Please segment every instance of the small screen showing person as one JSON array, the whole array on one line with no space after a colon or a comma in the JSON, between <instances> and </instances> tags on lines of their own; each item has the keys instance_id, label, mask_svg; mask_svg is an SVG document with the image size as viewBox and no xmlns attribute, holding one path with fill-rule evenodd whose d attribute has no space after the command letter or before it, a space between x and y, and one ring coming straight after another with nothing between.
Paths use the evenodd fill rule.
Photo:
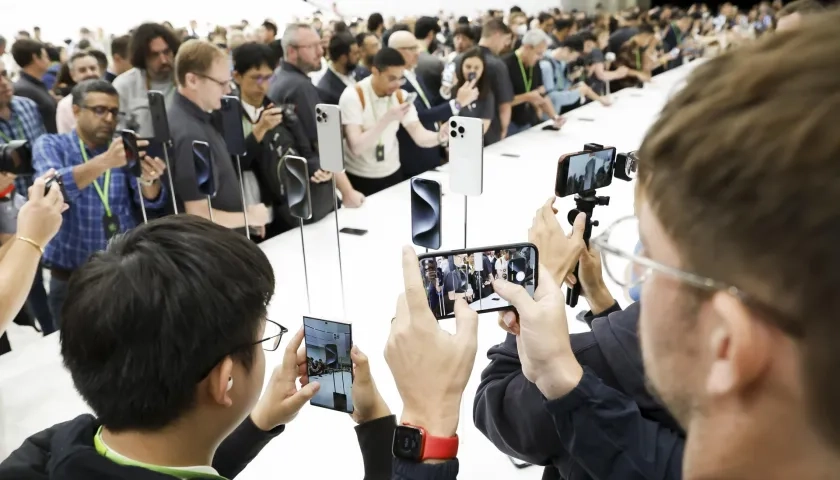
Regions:
<instances>
[{"instance_id":1,"label":"small screen showing person","mask_svg":"<svg viewBox=\"0 0 840 480\"><path fill-rule=\"evenodd\" d=\"M315 381L319 382L320 388L310 402L314 405L348 413L353 413L352 392L352 362L350 356L352 345L351 325L347 324L319 319L304 317L303 321L304 325L308 375L310 382Z\"/></svg>"},{"instance_id":2,"label":"small screen showing person","mask_svg":"<svg viewBox=\"0 0 840 480\"><path fill-rule=\"evenodd\" d=\"M445 256L438 256L421 259L420 268L430 308L437 319L454 316L454 306L456 301L461 298L468 302L471 308L479 312L494 311L510 307L509 303L494 293L493 284L495 280L501 279L522 285L532 297L536 287L536 253L532 246L524 245L520 248L472 251Z\"/></svg>"},{"instance_id":3,"label":"small screen showing person","mask_svg":"<svg viewBox=\"0 0 840 480\"><path fill-rule=\"evenodd\" d=\"M577 155L568 158L569 164L566 193L577 193L589 191L607 186L612 182L615 153L615 149L611 148L595 152L587 152Z\"/></svg>"}]
</instances>

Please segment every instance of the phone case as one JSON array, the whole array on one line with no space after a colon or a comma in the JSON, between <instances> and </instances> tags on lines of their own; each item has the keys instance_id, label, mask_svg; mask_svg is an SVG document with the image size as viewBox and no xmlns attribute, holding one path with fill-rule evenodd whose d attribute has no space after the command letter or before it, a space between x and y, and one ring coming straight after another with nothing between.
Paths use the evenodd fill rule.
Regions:
<instances>
[{"instance_id":1,"label":"phone case","mask_svg":"<svg viewBox=\"0 0 840 480\"><path fill-rule=\"evenodd\" d=\"M221 104L221 109L223 133L228 152L232 155L244 155L247 151L243 125L242 108L239 98L234 96L223 96Z\"/></svg>"},{"instance_id":2,"label":"phone case","mask_svg":"<svg viewBox=\"0 0 840 480\"><path fill-rule=\"evenodd\" d=\"M126 161L125 169L129 171L134 176L139 178L142 174L142 165L140 159L139 149L137 145L137 137L134 131L125 129L120 131L120 133L125 153Z\"/></svg>"},{"instance_id":3,"label":"phone case","mask_svg":"<svg viewBox=\"0 0 840 480\"><path fill-rule=\"evenodd\" d=\"M303 317L304 328L316 329L323 324L332 324L345 325L349 328L347 334L348 338L345 343L348 352L342 351L338 337L335 344L329 343L314 348L323 348L324 362L327 368L338 369L347 366L344 362L349 362L350 383L341 383L344 378L338 381L333 376L333 385L324 385L322 380L322 390L332 392L332 407L316 403L317 396L310 400L310 404L317 407L348 413L353 413L352 389L354 379L352 362L349 356L349 350L353 344L352 324L308 317ZM306 333L304 339L305 350L308 361L316 356L312 350L314 349L307 340ZM308 364L307 369L307 376L312 372ZM342 356L346 353L347 357Z\"/></svg>"},{"instance_id":4,"label":"phone case","mask_svg":"<svg viewBox=\"0 0 840 480\"><path fill-rule=\"evenodd\" d=\"M437 181L415 177L410 180L411 198L411 208L412 240L415 245L435 250L440 249L442 238L442 213L441 186Z\"/></svg>"},{"instance_id":5,"label":"phone case","mask_svg":"<svg viewBox=\"0 0 840 480\"><path fill-rule=\"evenodd\" d=\"M283 161L282 172L283 181L290 214L296 218L303 220L309 220L312 216L309 175L306 159L296 156L287 155Z\"/></svg>"},{"instance_id":6,"label":"phone case","mask_svg":"<svg viewBox=\"0 0 840 480\"><path fill-rule=\"evenodd\" d=\"M171 141L171 134L166 111L165 98L162 92L153 90L147 93L147 96L152 120L154 135L154 141L158 143L167 144Z\"/></svg>"},{"instance_id":7,"label":"phone case","mask_svg":"<svg viewBox=\"0 0 840 480\"><path fill-rule=\"evenodd\" d=\"M318 143L318 148L320 156L320 165L323 170L335 173L341 173L344 169L344 155L341 116L340 108L336 105L322 104L316 104L316 123Z\"/></svg>"},{"instance_id":8,"label":"phone case","mask_svg":"<svg viewBox=\"0 0 840 480\"><path fill-rule=\"evenodd\" d=\"M217 190L217 184L215 176L214 160L210 146L207 142L199 141L193 141L192 146L193 161L195 169L197 187L200 193L211 198L215 197Z\"/></svg>"},{"instance_id":9,"label":"phone case","mask_svg":"<svg viewBox=\"0 0 840 480\"><path fill-rule=\"evenodd\" d=\"M483 123L482 119L456 116L451 118L448 125L450 135L449 146L450 180L450 188L452 192L469 196L478 196L482 194L483 188Z\"/></svg>"}]
</instances>

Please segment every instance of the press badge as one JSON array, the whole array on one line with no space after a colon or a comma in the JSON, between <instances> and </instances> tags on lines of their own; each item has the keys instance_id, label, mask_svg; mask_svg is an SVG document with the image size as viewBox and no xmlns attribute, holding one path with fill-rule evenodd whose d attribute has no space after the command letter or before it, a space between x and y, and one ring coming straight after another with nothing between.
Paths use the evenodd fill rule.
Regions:
<instances>
[{"instance_id":1,"label":"press badge","mask_svg":"<svg viewBox=\"0 0 840 480\"><path fill-rule=\"evenodd\" d=\"M106 239L110 240L120 232L120 226L118 216L105 214L103 217L102 223Z\"/></svg>"},{"instance_id":2,"label":"press badge","mask_svg":"<svg viewBox=\"0 0 840 480\"><path fill-rule=\"evenodd\" d=\"M385 160L385 156L384 145L379 143L376 147L376 160L377 162L381 162Z\"/></svg>"}]
</instances>

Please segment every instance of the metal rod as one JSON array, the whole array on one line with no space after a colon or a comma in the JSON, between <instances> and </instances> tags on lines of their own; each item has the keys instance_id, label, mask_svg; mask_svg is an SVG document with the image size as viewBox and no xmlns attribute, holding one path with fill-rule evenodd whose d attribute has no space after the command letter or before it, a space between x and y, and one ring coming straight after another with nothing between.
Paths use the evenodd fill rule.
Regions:
<instances>
[{"instance_id":1,"label":"metal rod","mask_svg":"<svg viewBox=\"0 0 840 480\"><path fill-rule=\"evenodd\" d=\"M178 210L177 203L175 195L174 185L172 175L172 171L170 165L169 155L168 153L167 142L164 142L163 145L164 158L166 166L166 172L170 189L170 193L172 200L174 212L176 214L178 214Z\"/></svg>"},{"instance_id":2,"label":"metal rod","mask_svg":"<svg viewBox=\"0 0 840 480\"><path fill-rule=\"evenodd\" d=\"M338 215L338 205L337 201L335 173L333 173L331 181L332 185L334 204L334 213L338 255L338 262L340 282L342 307L344 319L346 317L346 310L345 295L343 279L343 269L341 253L340 238Z\"/></svg>"},{"instance_id":3,"label":"metal rod","mask_svg":"<svg viewBox=\"0 0 840 480\"><path fill-rule=\"evenodd\" d=\"M215 223L212 205L211 200L211 198L208 194L207 199L207 200L209 215L210 220Z\"/></svg>"},{"instance_id":4,"label":"metal rod","mask_svg":"<svg viewBox=\"0 0 840 480\"><path fill-rule=\"evenodd\" d=\"M244 183L244 179L242 173L240 156L236 155L235 157L240 186L241 198L242 202L246 236L250 241L250 237L251 238L248 218L247 211L248 206L246 202L245 190Z\"/></svg>"},{"instance_id":5,"label":"metal rod","mask_svg":"<svg viewBox=\"0 0 840 480\"><path fill-rule=\"evenodd\" d=\"M605 83L606 87L606 96L609 96L610 94L611 89L610 86L610 81L606 81Z\"/></svg>"},{"instance_id":6,"label":"metal rod","mask_svg":"<svg viewBox=\"0 0 840 480\"><path fill-rule=\"evenodd\" d=\"M464 249L467 249L467 222L468 216L467 218L468 206L468 198L465 194L464 199Z\"/></svg>"},{"instance_id":7,"label":"metal rod","mask_svg":"<svg viewBox=\"0 0 840 480\"><path fill-rule=\"evenodd\" d=\"M307 303L307 312L311 314L311 303L309 286L307 265L306 258L304 236L303 230L304 224L303 218L300 219L300 227L301 241L304 269L305 284Z\"/></svg>"},{"instance_id":8,"label":"metal rod","mask_svg":"<svg viewBox=\"0 0 840 480\"><path fill-rule=\"evenodd\" d=\"M140 183L140 177L137 177L137 188L140 206L144 223L148 223L147 213L146 211L144 199L142 192L142 187Z\"/></svg>"}]
</instances>

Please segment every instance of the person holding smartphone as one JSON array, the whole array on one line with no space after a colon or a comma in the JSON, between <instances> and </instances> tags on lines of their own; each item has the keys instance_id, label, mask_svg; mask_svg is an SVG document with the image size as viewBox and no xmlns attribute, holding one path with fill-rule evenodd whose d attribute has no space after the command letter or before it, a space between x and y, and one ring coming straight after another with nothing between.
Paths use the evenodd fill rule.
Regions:
<instances>
[{"instance_id":1,"label":"person holding smartphone","mask_svg":"<svg viewBox=\"0 0 840 480\"><path fill-rule=\"evenodd\" d=\"M475 100L463 106L459 111L460 116L483 119L483 132L486 134L495 115L496 108L495 99L489 83L484 76L486 67L484 54L480 48L474 47L464 52L460 57L460 68L455 73L456 79L452 88L455 91L460 91L461 86L468 85L477 90L478 94Z\"/></svg>"}]
</instances>

